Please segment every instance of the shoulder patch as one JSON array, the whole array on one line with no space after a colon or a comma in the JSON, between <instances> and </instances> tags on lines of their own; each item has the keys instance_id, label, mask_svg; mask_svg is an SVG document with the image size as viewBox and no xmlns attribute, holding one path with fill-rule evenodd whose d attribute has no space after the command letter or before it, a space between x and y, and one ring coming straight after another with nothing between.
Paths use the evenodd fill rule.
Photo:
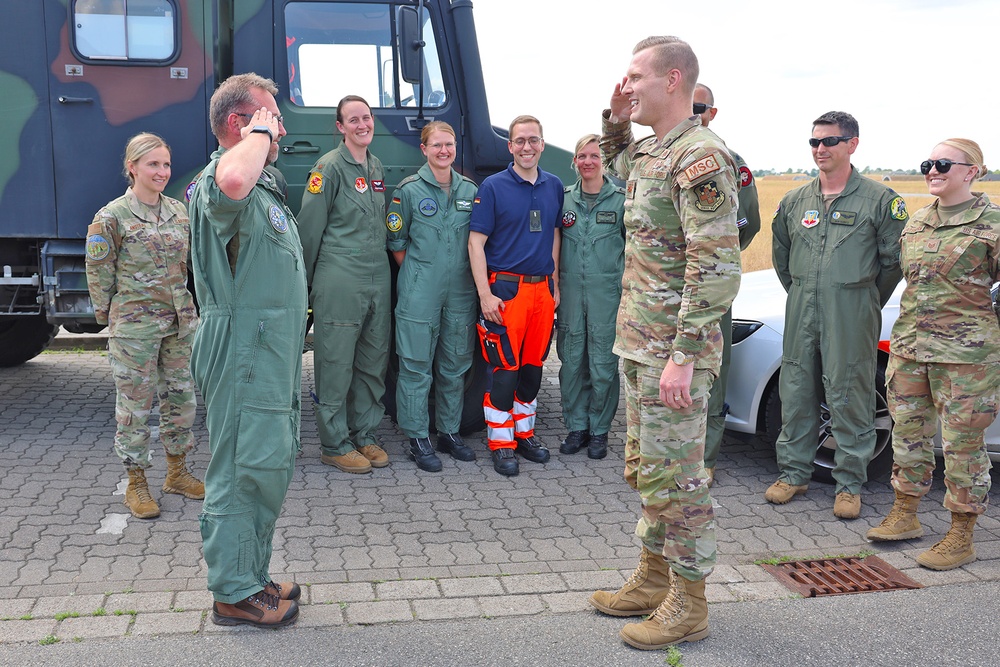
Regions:
<instances>
[{"instance_id":1,"label":"shoulder patch","mask_svg":"<svg viewBox=\"0 0 1000 667\"><path fill-rule=\"evenodd\" d=\"M706 211L716 211L723 203L726 197L719 190L716 181L708 181L696 187L695 192L697 197L696 206L699 210Z\"/></svg>"},{"instance_id":2,"label":"shoulder patch","mask_svg":"<svg viewBox=\"0 0 1000 667\"><path fill-rule=\"evenodd\" d=\"M194 177L196 178L190 182L185 191L184 197L186 202L190 202L197 184L198 177Z\"/></svg>"},{"instance_id":3,"label":"shoulder patch","mask_svg":"<svg viewBox=\"0 0 1000 667\"><path fill-rule=\"evenodd\" d=\"M86 243L86 253L88 258L94 261L100 261L108 257L110 250L110 244L106 238L101 234L92 234L88 236Z\"/></svg>"},{"instance_id":4,"label":"shoulder patch","mask_svg":"<svg viewBox=\"0 0 1000 667\"><path fill-rule=\"evenodd\" d=\"M699 178L709 175L718 171L722 168L718 155L713 153L693 163L685 169L685 173L689 180L693 182Z\"/></svg>"},{"instance_id":5,"label":"shoulder patch","mask_svg":"<svg viewBox=\"0 0 1000 667\"><path fill-rule=\"evenodd\" d=\"M271 226L277 233L284 234L289 230L287 218L281 208L276 205L272 205L269 210L269 214L268 215Z\"/></svg>"},{"instance_id":6,"label":"shoulder patch","mask_svg":"<svg viewBox=\"0 0 1000 667\"><path fill-rule=\"evenodd\" d=\"M400 231L404 225L401 216L395 212L390 212L386 218L386 226L389 231L395 233Z\"/></svg>"},{"instance_id":7,"label":"shoulder patch","mask_svg":"<svg viewBox=\"0 0 1000 667\"><path fill-rule=\"evenodd\" d=\"M903 221L907 220L908 216L905 203L902 197L897 196L891 201L890 208L891 217L896 220Z\"/></svg>"},{"instance_id":8,"label":"shoulder patch","mask_svg":"<svg viewBox=\"0 0 1000 667\"><path fill-rule=\"evenodd\" d=\"M322 173L318 172L311 172L309 176L307 190L311 194L318 194L323 191L324 177Z\"/></svg>"},{"instance_id":9,"label":"shoulder patch","mask_svg":"<svg viewBox=\"0 0 1000 667\"><path fill-rule=\"evenodd\" d=\"M739 168L739 172L741 185L742 188L745 188L752 184L753 180L753 176L751 171L748 167L744 165Z\"/></svg>"}]
</instances>

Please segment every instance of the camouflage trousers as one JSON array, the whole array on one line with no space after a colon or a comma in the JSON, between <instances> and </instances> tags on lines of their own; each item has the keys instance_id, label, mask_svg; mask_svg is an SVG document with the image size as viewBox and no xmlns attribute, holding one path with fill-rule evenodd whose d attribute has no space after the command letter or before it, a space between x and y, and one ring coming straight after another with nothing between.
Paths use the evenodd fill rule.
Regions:
<instances>
[{"instance_id":1,"label":"camouflage trousers","mask_svg":"<svg viewBox=\"0 0 1000 667\"><path fill-rule=\"evenodd\" d=\"M891 354L887 370L887 403L894 422L892 440L894 460L891 485L906 495L923 496L930 490L935 463L932 441L940 418L942 448L944 452L946 492L943 505L952 512L983 514L988 502L991 463L986 451L984 433L997 416L1000 363L974 364L924 363Z\"/></svg>"},{"instance_id":2,"label":"camouflage trousers","mask_svg":"<svg viewBox=\"0 0 1000 667\"><path fill-rule=\"evenodd\" d=\"M674 410L664 405L659 399L659 382L663 367L644 365L625 358L623 365L625 380L626 412L625 481L640 493L642 513L635 532L648 550L663 554L674 571L689 580L705 579L714 568L716 557L714 513L703 463L708 395L715 376L709 370L695 370L691 388L692 405L683 410Z\"/></svg>"},{"instance_id":3,"label":"camouflage trousers","mask_svg":"<svg viewBox=\"0 0 1000 667\"><path fill-rule=\"evenodd\" d=\"M148 468L151 464L149 447L150 431L148 425L154 394L158 394L160 415L159 431L166 453L172 455L183 454L191 450L194 444L192 430L196 408L194 385L189 367L193 336L180 338L176 334L154 339L143 339L110 337L108 341L109 359L117 392L115 416L117 424L115 439L115 451L127 468L135 467Z\"/></svg>"}]
</instances>

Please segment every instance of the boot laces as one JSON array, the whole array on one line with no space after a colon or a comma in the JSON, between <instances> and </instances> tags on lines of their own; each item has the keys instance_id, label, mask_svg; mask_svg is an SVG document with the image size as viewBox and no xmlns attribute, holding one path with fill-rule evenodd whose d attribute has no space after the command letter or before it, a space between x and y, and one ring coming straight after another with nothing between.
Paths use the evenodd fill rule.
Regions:
<instances>
[{"instance_id":1,"label":"boot laces","mask_svg":"<svg viewBox=\"0 0 1000 667\"><path fill-rule=\"evenodd\" d=\"M134 490L137 498L141 503L154 502L150 492L145 478L140 479L134 485Z\"/></svg>"},{"instance_id":2,"label":"boot laces","mask_svg":"<svg viewBox=\"0 0 1000 667\"><path fill-rule=\"evenodd\" d=\"M260 607L264 607L271 612L277 610L281 598L277 595L269 594L262 590L256 594L250 596L246 599L249 603Z\"/></svg>"},{"instance_id":3,"label":"boot laces","mask_svg":"<svg viewBox=\"0 0 1000 667\"><path fill-rule=\"evenodd\" d=\"M196 484L200 483L198 479L194 477L190 471L183 464L180 469L176 473L176 482L183 485Z\"/></svg>"},{"instance_id":4,"label":"boot laces","mask_svg":"<svg viewBox=\"0 0 1000 667\"><path fill-rule=\"evenodd\" d=\"M889 526L903 520L908 516L910 512L906 510L902 503L896 502L891 508L888 514L881 524L881 526Z\"/></svg>"},{"instance_id":5,"label":"boot laces","mask_svg":"<svg viewBox=\"0 0 1000 667\"><path fill-rule=\"evenodd\" d=\"M648 565L645 553L641 557L639 564L631 574L624 584L623 589L633 586L639 586L644 570L648 570Z\"/></svg>"},{"instance_id":6,"label":"boot laces","mask_svg":"<svg viewBox=\"0 0 1000 667\"><path fill-rule=\"evenodd\" d=\"M967 546L967 542L965 534L959 531L953 530L949 530L943 539L938 543L931 547L932 551L943 554L958 550Z\"/></svg>"},{"instance_id":7,"label":"boot laces","mask_svg":"<svg viewBox=\"0 0 1000 667\"><path fill-rule=\"evenodd\" d=\"M657 608L649 618L662 624L668 624L674 619L681 615L685 608L685 594L672 587L668 596Z\"/></svg>"}]
</instances>

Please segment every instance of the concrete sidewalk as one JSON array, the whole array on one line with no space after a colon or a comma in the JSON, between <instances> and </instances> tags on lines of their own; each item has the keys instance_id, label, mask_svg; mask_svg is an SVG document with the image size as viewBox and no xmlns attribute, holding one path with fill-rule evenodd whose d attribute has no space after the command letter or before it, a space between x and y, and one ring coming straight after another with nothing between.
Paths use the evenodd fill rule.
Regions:
<instances>
[{"instance_id":1,"label":"concrete sidewalk","mask_svg":"<svg viewBox=\"0 0 1000 667\"><path fill-rule=\"evenodd\" d=\"M404 454L406 439L387 418L380 431L392 464L369 475L351 475L321 464L312 409L306 402L302 426L303 449L276 534L272 573L279 579L293 577L304 587L299 628L442 621L590 612L585 598L596 588L616 589L635 566L638 550L633 534L638 502L621 478L623 413L620 409L607 459L600 461L557 453L562 433L556 362L546 368L536 431L554 452L551 462L542 465L521 461L521 476L505 479L494 472L481 434L467 438L480 456L468 464L444 458L441 474L420 472ZM199 502L158 492L166 468L160 451L148 476L162 509L162 517L148 522L132 518L121 503L127 477L112 451L114 391L105 355L85 348L100 347L100 337L60 337L60 351L47 353L16 369L0 369L0 577L11 594L0 600L0 643L150 636L259 632L214 626L207 617L210 604L198 525ZM979 561L943 574L917 567L913 558L946 532L950 516L941 506L941 479L920 509L926 536L899 545L867 543L863 534L886 513L893 499L885 478L867 484L861 519L847 523L832 516L833 487L814 484L806 496L781 507L766 504L762 493L777 475L772 449L756 440L729 438L720 460L714 489L720 562L707 587L710 602L765 601L793 597L754 561L776 557L815 557L873 552L926 586L1000 580L1000 525L992 508L979 522L975 538ZM209 458L202 406L196 423L198 446L190 458L199 477ZM304 357L303 395L313 386L312 353Z\"/></svg>"}]
</instances>

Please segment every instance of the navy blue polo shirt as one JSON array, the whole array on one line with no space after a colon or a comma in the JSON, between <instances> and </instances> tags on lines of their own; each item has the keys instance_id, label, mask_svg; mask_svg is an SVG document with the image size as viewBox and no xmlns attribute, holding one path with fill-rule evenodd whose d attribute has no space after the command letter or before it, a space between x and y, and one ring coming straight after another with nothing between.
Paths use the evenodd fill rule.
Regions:
<instances>
[{"instance_id":1,"label":"navy blue polo shirt","mask_svg":"<svg viewBox=\"0 0 1000 667\"><path fill-rule=\"evenodd\" d=\"M564 193L563 185L558 177L540 169L534 184L520 177L509 163L506 170L487 177L479 188L472 212L469 230L489 236L485 245L486 260L489 271L499 271L527 275L550 275L555 271L552 257L554 230L560 228ZM534 232L530 231L531 211L538 211L542 229Z\"/></svg>"}]
</instances>

